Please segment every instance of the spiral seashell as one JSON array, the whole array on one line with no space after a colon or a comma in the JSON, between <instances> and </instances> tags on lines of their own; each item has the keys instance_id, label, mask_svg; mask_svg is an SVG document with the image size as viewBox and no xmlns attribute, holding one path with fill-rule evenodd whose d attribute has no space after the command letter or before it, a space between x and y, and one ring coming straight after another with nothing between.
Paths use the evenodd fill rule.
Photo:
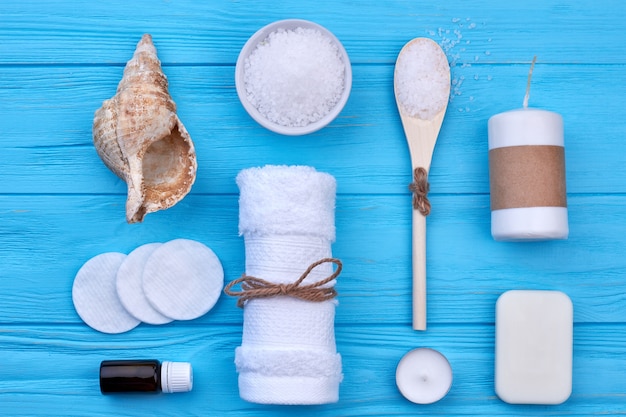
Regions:
<instances>
[{"instance_id":1,"label":"spiral seashell","mask_svg":"<svg viewBox=\"0 0 626 417\"><path fill-rule=\"evenodd\" d=\"M128 223L141 222L146 214L171 207L181 200L190 190L195 180L197 165L194 145L188 133L176 113L176 105L169 94L167 78L163 72L150 34L145 34L139 42L132 58L127 64L115 95L104 103L95 113L93 124L93 139L96 150L106 166L127 183L128 191L126 206L126 219Z\"/></svg>"}]
</instances>

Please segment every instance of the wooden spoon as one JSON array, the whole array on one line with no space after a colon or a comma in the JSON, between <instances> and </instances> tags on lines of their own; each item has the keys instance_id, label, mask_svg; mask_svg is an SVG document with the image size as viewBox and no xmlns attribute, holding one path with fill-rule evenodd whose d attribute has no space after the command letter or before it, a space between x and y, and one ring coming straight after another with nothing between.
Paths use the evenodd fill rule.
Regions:
<instances>
[{"instance_id":1,"label":"wooden spoon","mask_svg":"<svg viewBox=\"0 0 626 417\"><path fill-rule=\"evenodd\" d=\"M430 210L430 204L425 196L428 190L427 178L435 145L445 114L450 93L450 68L444 52L436 42L427 38L415 38L406 44L401 50L396 63L394 75L394 88L395 96L410 152L412 166L415 178L411 188L414 192L414 207L412 219L413 304L413 329L418 330L426 330L426 217ZM422 184L423 194L415 189L419 186L418 182Z\"/></svg>"}]
</instances>

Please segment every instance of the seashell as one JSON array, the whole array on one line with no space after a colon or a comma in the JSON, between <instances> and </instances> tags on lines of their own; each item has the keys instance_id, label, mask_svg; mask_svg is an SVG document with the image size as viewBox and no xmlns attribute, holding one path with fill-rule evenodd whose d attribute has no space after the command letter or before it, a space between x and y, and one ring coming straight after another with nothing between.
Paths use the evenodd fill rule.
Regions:
<instances>
[{"instance_id":1,"label":"seashell","mask_svg":"<svg viewBox=\"0 0 626 417\"><path fill-rule=\"evenodd\" d=\"M176 106L169 93L167 78L163 72L150 34L145 34L139 42L132 58L127 64L115 95L104 103L95 113L93 124L93 139L96 150L106 166L127 183L126 219L128 223L141 222L146 214L171 207L181 200L190 190L195 180L197 165L194 145L183 124L176 114Z\"/></svg>"}]
</instances>

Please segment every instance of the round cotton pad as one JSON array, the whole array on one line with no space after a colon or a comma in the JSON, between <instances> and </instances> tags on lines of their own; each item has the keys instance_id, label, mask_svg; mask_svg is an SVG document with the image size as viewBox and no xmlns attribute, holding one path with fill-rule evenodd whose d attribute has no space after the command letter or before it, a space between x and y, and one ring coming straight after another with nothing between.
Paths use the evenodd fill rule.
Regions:
<instances>
[{"instance_id":1,"label":"round cotton pad","mask_svg":"<svg viewBox=\"0 0 626 417\"><path fill-rule=\"evenodd\" d=\"M145 265L143 275L143 288L147 298L154 308L164 315L176 320L189 320L197 318L205 314L215 305L222 291L224 276L222 265L213 251L201 243L196 241L184 239L176 239L163 244L154 251Z\"/></svg>"},{"instance_id":2,"label":"round cotton pad","mask_svg":"<svg viewBox=\"0 0 626 417\"><path fill-rule=\"evenodd\" d=\"M141 322L126 311L118 298L116 288L116 277L118 269L127 256L121 253L111 252L98 255L90 259L81 267L76 276L73 284L72 295L74 306L78 314L85 323L96 330L105 333L121 333L131 330Z\"/></svg>"},{"instance_id":3,"label":"round cotton pad","mask_svg":"<svg viewBox=\"0 0 626 417\"><path fill-rule=\"evenodd\" d=\"M168 323L173 320L161 314L156 310L152 306L148 301L143 291L142 278L144 267L149 257L162 243L150 243L141 246L129 253L117 272L116 286L119 299L126 310L132 315L139 320L146 323L155 325Z\"/></svg>"}]
</instances>

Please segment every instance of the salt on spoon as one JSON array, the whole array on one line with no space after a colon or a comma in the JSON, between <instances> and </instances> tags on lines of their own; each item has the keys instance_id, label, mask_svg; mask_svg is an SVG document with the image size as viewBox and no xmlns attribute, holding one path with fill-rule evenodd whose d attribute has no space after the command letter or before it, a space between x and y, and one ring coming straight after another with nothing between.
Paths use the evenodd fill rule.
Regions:
<instances>
[{"instance_id":1,"label":"salt on spoon","mask_svg":"<svg viewBox=\"0 0 626 417\"><path fill-rule=\"evenodd\" d=\"M426 330L426 217L430 211L430 204L426 196L429 188L427 179L433 152L446 110L450 92L450 68L445 54L437 43L427 38L415 38L407 43L400 52L396 62L394 74L394 89L397 105L409 148L414 178L414 182L409 187L414 192L413 203L412 230L413 296L413 329L418 330Z\"/></svg>"}]
</instances>

